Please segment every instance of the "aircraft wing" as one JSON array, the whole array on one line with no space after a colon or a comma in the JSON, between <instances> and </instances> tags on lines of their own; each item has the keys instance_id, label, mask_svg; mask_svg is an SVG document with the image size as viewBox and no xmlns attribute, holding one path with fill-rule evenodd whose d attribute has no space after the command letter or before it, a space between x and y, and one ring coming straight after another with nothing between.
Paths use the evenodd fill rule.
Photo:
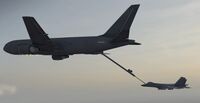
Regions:
<instances>
[{"instance_id":1,"label":"aircraft wing","mask_svg":"<svg viewBox=\"0 0 200 103\"><path fill-rule=\"evenodd\" d=\"M53 47L51 40L44 31L33 17L29 17L25 16L27 17L23 17L24 22L28 32L33 45L35 47L39 48L41 51L41 49L47 51L47 50L50 51L54 48Z\"/></svg>"},{"instance_id":2,"label":"aircraft wing","mask_svg":"<svg viewBox=\"0 0 200 103\"><path fill-rule=\"evenodd\" d=\"M173 90L174 88L174 86L171 86L161 85L158 87L156 87L160 90L164 90L168 89L169 90Z\"/></svg>"}]
</instances>

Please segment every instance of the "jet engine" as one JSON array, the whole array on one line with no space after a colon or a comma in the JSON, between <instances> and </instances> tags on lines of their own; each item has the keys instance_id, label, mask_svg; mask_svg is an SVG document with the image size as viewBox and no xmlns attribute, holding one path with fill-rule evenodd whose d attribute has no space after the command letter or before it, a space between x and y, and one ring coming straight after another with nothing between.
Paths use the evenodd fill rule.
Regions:
<instances>
[{"instance_id":1,"label":"jet engine","mask_svg":"<svg viewBox=\"0 0 200 103\"><path fill-rule=\"evenodd\" d=\"M39 52L39 48L32 46L30 46L29 49L30 53L34 54Z\"/></svg>"},{"instance_id":2,"label":"jet engine","mask_svg":"<svg viewBox=\"0 0 200 103\"><path fill-rule=\"evenodd\" d=\"M52 59L55 60L62 60L66 58L70 58L69 57L68 55L52 55Z\"/></svg>"}]
</instances>

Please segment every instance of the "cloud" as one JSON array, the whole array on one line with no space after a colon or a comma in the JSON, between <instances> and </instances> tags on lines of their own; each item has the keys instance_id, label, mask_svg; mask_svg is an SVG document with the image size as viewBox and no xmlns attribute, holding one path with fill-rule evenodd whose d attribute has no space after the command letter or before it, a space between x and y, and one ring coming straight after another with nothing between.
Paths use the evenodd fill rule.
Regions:
<instances>
[{"instance_id":1,"label":"cloud","mask_svg":"<svg viewBox=\"0 0 200 103\"><path fill-rule=\"evenodd\" d=\"M15 94L17 90L16 86L13 86L5 84L0 84L0 96L7 95L14 95Z\"/></svg>"}]
</instances>

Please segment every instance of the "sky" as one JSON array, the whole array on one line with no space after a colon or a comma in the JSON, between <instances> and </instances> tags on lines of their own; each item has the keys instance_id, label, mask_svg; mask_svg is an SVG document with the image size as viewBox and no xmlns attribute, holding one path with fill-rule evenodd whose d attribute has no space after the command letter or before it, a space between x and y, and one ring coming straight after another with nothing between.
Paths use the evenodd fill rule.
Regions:
<instances>
[{"instance_id":1,"label":"sky","mask_svg":"<svg viewBox=\"0 0 200 103\"><path fill-rule=\"evenodd\" d=\"M140 103L188 103L199 103L200 87L199 76L200 70L199 62L200 60L200 19L200 0L0 0L0 66L0 103L103 103L131 103L135 102ZM109 56L124 66L133 70L134 73L147 82L151 81L165 83L174 83L179 77L183 76L188 79L188 83L192 88L188 89L169 91L159 91L155 89L140 87L141 83L132 77L115 65L101 55L74 55L65 60L59 61L53 61L50 56L21 56L11 55L3 51L3 46L8 42L12 40L23 39L29 38L21 16L34 16L42 27L51 38L56 37L92 36L101 35L113 24L124 11L132 4L139 4L141 5L131 28L130 35L130 39L133 39L143 44L139 46L127 46L107 51L106 52L111 53Z\"/></svg>"}]
</instances>

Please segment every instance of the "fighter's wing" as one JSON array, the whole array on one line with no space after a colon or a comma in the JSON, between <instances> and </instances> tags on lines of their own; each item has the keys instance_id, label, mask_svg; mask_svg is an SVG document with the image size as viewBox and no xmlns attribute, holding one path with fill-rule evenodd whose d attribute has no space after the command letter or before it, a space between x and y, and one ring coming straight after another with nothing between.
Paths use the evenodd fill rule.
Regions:
<instances>
[{"instance_id":1,"label":"fighter's wing","mask_svg":"<svg viewBox=\"0 0 200 103\"><path fill-rule=\"evenodd\" d=\"M27 17L23 17L24 22L26 26L28 32L31 40L34 47L37 47L46 51L50 51L54 48L53 47L52 43L50 39L44 31L33 17L29 17L25 16Z\"/></svg>"},{"instance_id":2,"label":"fighter's wing","mask_svg":"<svg viewBox=\"0 0 200 103\"><path fill-rule=\"evenodd\" d=\"M158 89L163 90L168 90L166 89L171 90L175 89L175 88L174 84L158 84Z\"/></svg>"}]
</instances>

